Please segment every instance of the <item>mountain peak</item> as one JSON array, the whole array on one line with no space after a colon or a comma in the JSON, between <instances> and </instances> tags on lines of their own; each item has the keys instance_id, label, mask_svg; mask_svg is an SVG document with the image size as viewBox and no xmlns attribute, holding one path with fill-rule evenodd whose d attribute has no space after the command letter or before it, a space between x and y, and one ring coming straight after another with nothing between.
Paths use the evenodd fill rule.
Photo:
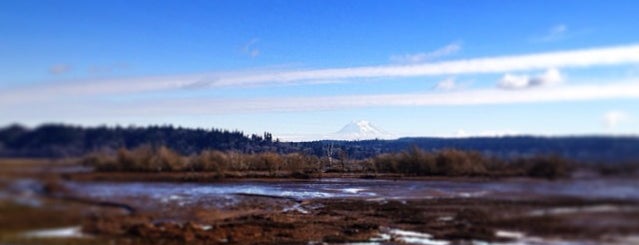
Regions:
<instances>
[{"instance_id":1,"label":"mountain peak","mask_svg":"<svg viewBox=\"0 0 639 245\"><path fill-rule=\"evenodd\" d=\"M356 140L379 139L389 139L394 137L385 131L373 125L371 122L363 120L358 121L353 121L346 125L340 130L328 136L327 138L339 140Z\"/></svg>"}]
</instances>

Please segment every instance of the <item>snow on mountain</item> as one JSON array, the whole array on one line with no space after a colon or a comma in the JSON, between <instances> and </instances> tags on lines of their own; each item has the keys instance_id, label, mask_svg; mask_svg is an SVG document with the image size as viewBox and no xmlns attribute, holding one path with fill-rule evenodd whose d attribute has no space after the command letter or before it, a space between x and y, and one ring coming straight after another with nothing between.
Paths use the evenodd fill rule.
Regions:
<instances>
[{"instance_id":1,"label":"snow on mountain","mask_svg":"<svg viewBox=\"0 0 639 245\"><path fill-rule=\"evenodd\" d=\"M375 126L371 123L367 121L353 121L346 125L340 130L334 133L324 137L325 139L342 140L356 140L379 139L391 139L395 138L393 135Z\"/></svg>"}]
</instances>

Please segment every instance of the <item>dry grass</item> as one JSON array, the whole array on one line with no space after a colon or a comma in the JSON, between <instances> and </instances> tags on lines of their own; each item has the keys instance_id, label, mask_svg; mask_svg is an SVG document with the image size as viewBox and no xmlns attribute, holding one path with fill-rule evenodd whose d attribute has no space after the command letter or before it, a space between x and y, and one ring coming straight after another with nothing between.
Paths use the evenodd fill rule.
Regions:
<instances>
[{"instance_id":1,"label":"dry grass","mask_svg":"<svg viewBox=\"0 0 639 245\"><path fill-rule=\"evenodd\" d=\"M569 161L557 156L539 156L527 158L518 158L507 161L487 157L477 151L465 151L453 149L448 149L432 152L427 152L417 148L412 148L407 151L396 153L382 154L370 159L358 160L348 160L340 159L339 164L333 163L328 159L296 153L288 154L279 154L271 152L248 154L210 150L191 156L183 156L165 147L154 147L144 146L130 150L120 148L115 155L96 153L88 155L83 161L84 165L94 166L97 171L110 172L214 172L220 178L227 176L231 173L244 172L267 172L271 176L281 176L285 173L291 175L296 174L300 176L325 172L348 173L356 172L363 173L392 173L410 176L523 176L554 179L567 176L572 169Z\"/></svg>"}]
</instances>

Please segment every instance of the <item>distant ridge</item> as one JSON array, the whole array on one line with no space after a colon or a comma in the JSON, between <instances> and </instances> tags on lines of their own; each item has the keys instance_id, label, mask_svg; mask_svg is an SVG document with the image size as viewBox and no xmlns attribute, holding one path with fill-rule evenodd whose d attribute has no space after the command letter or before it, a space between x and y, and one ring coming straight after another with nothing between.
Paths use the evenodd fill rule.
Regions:
<instances>
[{"instance_id":1,"label":"distant ridge","mask_svg":"<svg viewBox=\"0 0 639 245\"><path fill-rule=\"evenodd\" d=\"M216 129L195 129L167 126L131 127L82 127L59 124L47 124L32 128L16 125L0 128L0 157L73 157L96 151L115 152L119 147L134 148L142 145L165 146L185 155L197 154L203 150L233 151L246 153L265 152L289 153L298 152L318 156L326 156L327 145L347 152L350 159L362 159L375 156L382 153L397 152L403 151L415 146L427 151L432 151L449 148L478 151L488 155L502 158L554 154L582 162L611 164L631 161L639 163L639 136L559 136L555 137L521 136L451 138L419 137L379 140L391 135L369 123L353 122L333 134L342 135L341 139L330 139L301 142L283 142L276 139L268 132L263 135L246 135L241 132Z\"/></svg>"}]
</instances>

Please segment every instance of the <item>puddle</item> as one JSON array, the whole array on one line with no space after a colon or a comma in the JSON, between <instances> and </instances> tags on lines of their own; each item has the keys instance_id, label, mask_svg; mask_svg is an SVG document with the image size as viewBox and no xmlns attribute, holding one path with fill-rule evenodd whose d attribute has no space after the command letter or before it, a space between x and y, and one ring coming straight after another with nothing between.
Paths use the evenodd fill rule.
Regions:
<instances>
[{"instance_id":1,"label":"puddle","mask_svg":"<svg viewBox=\"0 0 639 245\"><path fill-rule=\"evenodd\" d=\"M18 179L13 181L2 190L0 190L0 200L7 200L12 202L18 204L31 207L41 207L42 203L38 196L43 193L43 187L40 182L32 179Z\"/></svg>"}]
</instances>

